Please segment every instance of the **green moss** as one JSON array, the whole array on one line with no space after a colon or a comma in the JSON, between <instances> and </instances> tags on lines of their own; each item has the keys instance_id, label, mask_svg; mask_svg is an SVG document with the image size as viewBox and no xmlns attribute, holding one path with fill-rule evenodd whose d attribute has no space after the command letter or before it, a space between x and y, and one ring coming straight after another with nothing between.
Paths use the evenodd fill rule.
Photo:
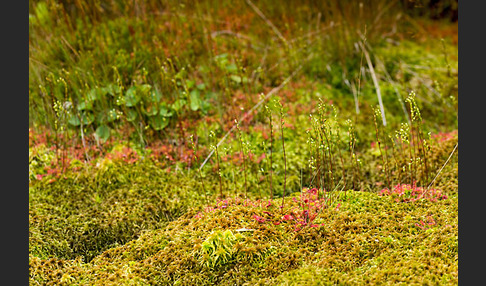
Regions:
<instances>
[{"instance_id":1,"label":"green moss","mask_svg":"<svg viewBox=\"0 0 486 286\"><path fill-rule=\"evenodd\" d=\"M255 202L251 204L234 204L224 208L211 209L201 213L193 209L161 229L144 231L138 238L120 246L108 249L88 263L80 263L78 268L69 268L74 283L79 279L90 284L116 285L119 281L130 281L135 285L155 284L160 285L208 285L212 284L293 285L300 282L309 285L405 283L457 284L457 196L438 202L420 201L405 203L396 203L393 199L366 192L348 192L342 201L339 210L332 208L323 209L321 215L324 225L317 227L305 227L296 232L292 223L276 224L257 221L253 216L261 212L262 207ZM47 277L48 268L41 265L47 261L31 256L32 280L39 281L40 277ZM416 223L432 216L435 222L430 231L417 227ZM280 209L267 207L268 212L280 215ZM286 209L290 209L294 200L289 200ZM213 246L211 251L205 251L207 245ZM60 277L48 276L56 281L60 281ZM243 228L248 231L237 231Z\"/></svg>"},{"instance_id":2,"label":"green moss","mask_svg":"<svg viewBox=\"0 0 486 286\"><path fill-rule=\"evenodd\" d=\"M174 1L101 1L87 6L78 1L68 5L49 0L30 4L30 40L29 85L29 264L31 284L55 285L279 285L457 284L458 233L457 149L457 133L439 133L457 129L457 50L454 25L444 27L414 19L403 20L401 6L374 5L360 8L325 7L310 1L301 5L260 1L258 6L284 36L286 44L274 37L246 2L199 1L192 6ZM357 41L363 39L356 32L366 26L366 46L381 88L388 126L382 130L390 136L406 119L402 100L413 90L423 118L424 133L432 132L426 172L422 163L414 174L402 169L408 165L410 147L404 147L394 159L389 151L389 179L385 174L380 150L373 146L376 139L371 120L379 98ZM275 120L270 153L268 116L257 110L240 122L245 149L247 178L243 181L243 158L238 154L239 142L230 134L220 147L219 177L214 155L202 169L203 183L196 170L209 153L209 146L223 138L234 120L259 103L261 93L267 94L300 67L300 71L270 101L281 100L286 114L284 131L285 157ZM395 200L396 196L378 196L382 188L415 182L423 188L438 174L432 186L449 197L443 200ZM318 142L308 115L318 116L320 100L328 106L316 127L329 130L330 142ZM325 193L326 202L316 199L303 187L316 185L348 191ZM349 122L353 122L356 140L353 151L359 163L357 168L350 149ZM189 150L187 138L192 134L199 148L196 161ZM220 176L225 200L205 205L219 196ZM279 208L285 184L285 208ZM270 196L270 190L276 199L270 203L261 200ZM311 201L302 205L301 192ZM355 112L355 96L359 104L360 113ZM378 23L373 15L372 10L381 15ZM241 199L248 187L248 200ZM210 131L218 138L209 138Z\"/></svg>"},{"instance_id":3,"label":"green moss","mask_svg":"<svg viewBox=\"0 0 486 286\"><path fill-rule=\"evenodd\" d=\"M53 182L45 181L37 182L30 187L29 194L30 209L29 214L29 248L31 254L42 258L55 257L66 259L73 259L80 255L87 261L109 248L124 244L138 236L143 230L160 228L181 215L190 207L202 202L202 195L197 193L196 182L186 177L168 176L154 164L149 162L140 162L134 165L114 163L109 167L96 170L91 169L86 172L70 173ZM186 184L180 185L178 180L184 180Z\"/></svg>"}]
</instances>

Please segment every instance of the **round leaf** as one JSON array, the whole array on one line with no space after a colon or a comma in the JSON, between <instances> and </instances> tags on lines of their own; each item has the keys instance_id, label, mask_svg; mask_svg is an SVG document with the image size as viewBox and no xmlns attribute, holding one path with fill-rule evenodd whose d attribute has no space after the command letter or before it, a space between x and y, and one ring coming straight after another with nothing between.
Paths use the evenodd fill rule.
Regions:
<instances>
[{"instance_id":1,"label":"round leaf","mask_svg":"<svg viewBox=\"0 0 486 286\"><path fill-rule=\"evenodd\" d=\"M73 126L79 126L81 122L80 123L80 119L76 115L72 115L68 120L68 124L72 125Z\"/></svg>"},{"instance_id":2,"label":"round leaf","mask_svg":"<svg viewBox=\"0 0 486 286\"><path fill-rule=\"evenodd\" d=\"M110 135L110 128L106 125L100 125L96 130L95 134L97 137L101 142L106 142Z\"/></svg>"},{"instance_id":3,"label":"round leaf","mask_svg":"<svg viewBox=\"0 0 486 286\"><path fill-rule=\"evenodd\" d=\"M126 117L127 121L133 121L137 118L138 114L135 109L129 109L127 112Z\"/></svg>"},{"instance_id":4,"label":"round leaf","mask_svg":"<svg viewBox=\"0 0 486 286\"><path fill-rule=\"evenodd\" d=\"M186 100L182 99L176 101L172 104L172 108L176 111L178 111L187 103Z\"/></svg>"},{"instance_id":5,"label":"round leaf","mask_svg":"<svg viewBox=\"0 0 486 286\"><path fill-rule=\"evenodd\" d=\"M172 111L170 111L170 110L165 104L160 107L160 111L159 114L165 117L171 117L172 115Z\"/></svg>"},{"instance_id":6,"label":"round leaf","mask_svg":"<svg viewBox=\"0 0 486 286\"><path fill-rule=\"evenodd\" d=\"M150 118L150 123L153 128L158 131L163 129L168 126L169 122L169 118L163 116L159 114L159 115L151 117Z\"/></svg>"},{"instance_id":7,"label":"round leaf","mask_svg":"<svg viewBox=\"0 0 486 286\"><path fill-rule=\"evenodd\" d=\"M144 113L148 116L155 116L158 112L157 106L154 104L148 104L143 110Z\"/></svg>"},{"instance_id":8,"label":"round leaf","mask_svg":"<svg viewBox=\"0 0 486 286\"><path fill-rule=\"evenodd\" d=\"M192 90L190 94L190 106L191 110L195 111L199 109L201 105L201 102L200 95L198 90Z\"/></svg>"},{"instance_id":9,"label":"round leaf","mask_svg":"<svg viewBox=\"0 0 486 286\"><path fill-rule=\"evenodd\" d=\"M136 104L141 100L140 95L137 91L137 87L135 86L131 86L127 91L125 95L125 104L127 107L131 107L136 106Z\"/></svg>"}]
</instances>

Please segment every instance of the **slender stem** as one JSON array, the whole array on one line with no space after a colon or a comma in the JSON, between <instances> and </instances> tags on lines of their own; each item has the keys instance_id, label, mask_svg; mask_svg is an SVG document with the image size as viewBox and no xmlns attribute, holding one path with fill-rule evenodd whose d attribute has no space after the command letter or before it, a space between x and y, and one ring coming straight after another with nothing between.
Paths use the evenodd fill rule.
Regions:
<instances>
[{"instance_id":1,"label":"slender stem","mask_svg":"<svg viewBox=\"0 0 486 286\"><path fill-rule=\"evenodd\" d=\"M387 175L386 168L385 160L381 147L381 142L378 134L379 134L377 122L376 117L376 112L374 112L373 115L375 127L375 130L376 138L382 160L385 176L387 180L387 184L389 187L389 179Z\"/></svg>"},{"instance_id":2,"label":"slender stem","mask_svg":"<svg viewBox=\"0 0 486 286\"><path fill-rule=\"evenodd\" d=\"M284 159L284 184L282 202L282 209L284 205L285 194L286 188L287 167L286 157L284 140L283 123L283 116L282 118L281 129L282 143Z\"/></svg>"},{"instance_id":3,"label":"slender stem","mask_svg":"<svg viewBox=\"0 0 486 286\"><path fill-rule=\"evenodd\" d=\"M333 167L333 157L331 152L332 148L331 142L330 142L325 129L323 131L325 139L326 139L327 147L328 151L330 171L329 171L331 182L330 190L334 189L335 185ZM331 130L329 130L330 136L332 136Z\"/></svg>"},{"instance_id":4,"label":"slender stem","mask_svg":"<svg viewBox=\"0 0 486 286\"><path fill-rule=\"evenodd\" d=\"M322 167L321 182L322 190L324 191L326 188L326 171L324 170L326 165L327 160L327 156L324 149L324 142L322 133L319 133L319 137L320 139L319 143L319 147L322 147Z\"/></svg>"},{"instance_id":5,"label":"slender stem","mask_svg":"<svg viewBox=\"0 0 486 286\"><path fill-rule=\"evenodd\" d=\"M247 198L247 190L248 192L247 184L246 165L246 158L243 146L241 131L239 127L238 121L235 118L235 125L238 131L239 136L240 150L240 151L243 156L243 166L244 178L245 194L245 198Z\"/></svg>"},{"instance_id":6,"label":"slender stem","mask_svg":"<svg viewBox=\"0 0 486 286\"><path fill-rule=\"evenodd\" d=\"M390 136L390 140L392 141L392 153L394 160L395 164L395 168L397 172L398 178L398 184L401 184L401 180L400 171L398 165L398 161L395 149L395 140L394 142L393 137Z\"/></svg>"},{"instance_id":7,"label":"slender stem","mask_svg":"<svg viewBox=\"0 0 486 286\"><path fill-rule=\"evenodd\" d=\"M273 183L272 179L273 169L273 127L272 118L271 114L269 114L270 126L270 169L270 185L271 199L273 200L274 197L273 192Z\"/></svg>"},{"instance_id":8,"label":"slender stem","mask_svg":"<svg viewBox=\"0 0 486 286\"><path fill-rule=\"evenodd\" d=\"M344 180L343 184L344 186L345 194L346 196L346 172L345 168L344 161L339 145L341 142L339 131L335 133L337 133L338 143L338 152L341 163L342 171L342 176Z\"/></svg>"},{"instance_id":9,"label":"slender stem","mask_svg":"<svg viewBox=\"0 0 486 286\"><path fill-rule=\"evenodd\" d=\"M204 184L202 175L201 170L202 169L198 168L198 172L200 180L201 185L203 189L203 191L205 195L206 203L209 204L208 194L207 193ZM196 145L194 141L193 135L190 136L193 151L194 155L194 160L197 161L197 152Z\"/></svg>"},{"instance_id":10,"label":"slender stem","mask_svg":"<svg viewBox=\"0 0 486 286\"><path fill-rule=\"evenodd\" d=\"M457 142L453 150L446 161L438 172L434 178L428 186L427 189L429 189L433 184L439 175L442 171L443 169L447 164L456 150L458 146L458 144Z\"/></svg>"},{"instance_id":11,"label":"slender stem","mask_svg":"<svg viewBox=\"0 0 486 286\"><path fill-rule=\"evenodd\" d=\"M387 178L388 187L390 188L392 187L390 184L390 169L388 163L387 145L386 142L385 130L386 126L383 126L381 130L382 130L382 135L384 147L385 163L385 171Z\"/></svg>"},{"instance_id":12,"label":"slender stem","mask_svg":"<svg viewBox=\"0 0 486 286\"><path fill-rule=\"evenodd\" d=\"M319 148L320 144L319 143L319 139L317 135L316 137L316 142L317 142L315 146L316 160L316 170L317 182L316 184L318 188L318 200L319 198L319 190L323 188L322 184L321 183L320 167L320 155Z\"/></svg>"},{"instance_id":13,"label":"slender stem","mask_svg":"<svg viewBox=\"0 0 486 286\"><path fill-rule=\"evenodd\" d=\"M220 161L218 149L219 148L215 147L216 156L217 160L217 165L219 181L220 189L220 194L221 200L223 197L223 192L222 183L222 179L220 165Z\"/></svg>"}]
</instances>

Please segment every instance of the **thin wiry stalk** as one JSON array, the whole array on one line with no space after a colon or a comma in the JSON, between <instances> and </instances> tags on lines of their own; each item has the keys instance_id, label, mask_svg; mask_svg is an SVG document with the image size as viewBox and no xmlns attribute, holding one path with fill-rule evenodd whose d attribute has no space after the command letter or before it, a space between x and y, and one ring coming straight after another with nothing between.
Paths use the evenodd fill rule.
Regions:
<instances>
[{"instance_id":1,"label":"thin wiry stalk","mask_svg":"<svg viewBox=\"0 0 486 286\"><path fill-rule=\"evenodd\" d=\"M376 138L382 160L384 171L386 178L387 182L387 186L391 186L390 185L388 174L387 172L385 159L384 155L382 151L381 145L381 141L379 137L379 132L376 117L376 113L378 112L373 112L373 117L375 126L375 130Z\"/></svg>"},{"instance_id":2,"label":"thin wiry stalk","mask_svg":"<svg viewBox=\"0 0 486 286\"><path fill-rule=\"evenodd\" d=\"M332 150L331 143L327 135L327 133L325 129L323 131L324 135L327 145L328 154L329 158L329 168L330 166L329 173L331 182L330 189L330 190L334 188L335 186L334 176L333 165L333 157L331 152ZM329 135L331 136L332 132L330 128L329 132L331 133Z\"/></svg>"},{"instance_id":3,"label":"thin wiry stalk","mask_svg":"<svg viewBox=\"0 0 486 286\"><path fill-rule=\"evenodd\" d=\"M283 194L282 203L282 207L284 206L284 202L285 196L286 187L287 169L286 155L285 150L285 145L284 140L285 142L283 128L283 123L282 125L281 132L282 140L282 144L284 160L284 183Z\"/></svg>"},{"instance_id":4,"label":"thin wiry stalk","mask_svg":"<svg viewBox=\"0 0 486 286\"><path fill-rule=\"evenodd\" d=\"M342 171L342 177L344 180L343 185L345 189L347 181L346 178L347 176L345 167L344 162L344 158L343 158L341 150L339 146L341 143L340 134L339 136L339 131L337 131L338 145L338 152L341 163ZM346 192L346 188L345 191ZM346 193L344 194L346 195Z\"/></svg>"},{"instance_id":5,"label":"thin wiry stalk","mask_svg":"<svg viewBox=\"0 0 486 286\"><path fill-rule=\"evenodd\" d=\"M220 189L220 197L223 198L223 194L222 179L221 171L220 166L220 160L218 150L216 146L216 151L217 165L219 181Z\"/></svg>"},{"instance_id":6,"label":"thin wiry stalk","mask_svg":"<svg viewBox=\"0 0 486 286\"><path fill-rule=\"evenodd\" d=\"M200 180L201 185L203 189L204 194L205 194L206 203L209 204L208 194L207 193L204 184L202 175L201 170L202 169L198 168L198 172ZM194 141L193 135L191 135L190 138L193 151L194 155L194 160L197 161L197 152L196 145Z\"/></svg>"},{"instance_id":7,"label":"thin wiry stalk","mask_svg":"<svg viewBox=\"0 0 486 286\"><path fill-rule=\"evenodd\" d=\"M265 106L265 110L267 114L269 119L270 131L270 165L269 169L270 173L270 189L271 199L273 200L274 197L273 192L273 183L272 179L273 169L273 128L272 115L270 110L266 104Z\"/></svg>"},{"instance_id":8,"label":"thin wiry stalk","mask_svg":"<svg viewBox=\"0 0 486 286\"><path fill-rule=\"evenodd\" d=\"M447 164L456 150L458 146L458 144L457 142L453 150L446 161L436 175L429 185L427 186L427 190L428 189L432 186L439 175L442 171L443 169Z\"/></svg>"},{"instance_id":9,"label":"thin wiry stalk","mask_svg":"<svg viewBox=\"0 0 486 286\"><path fill-rule=\"evenodd\" d=\"M243 166L244 178L245 196L245 200L247 197L247 190L248 192L247 183L246 164L246 156L244 151L242 137L241 132L238 121L235 118L235 125L238 131L239 137L239 139L240 151L243 157Z\"/></svg>"},{"instance_id":10,"label":"thin wiry stalk","mask_svg":"<svg viewBox=\"0 0 486 286\"><path fill-rule=\"evenodd\" d=\"M398 176L398 184L401 184L401 179L400 170L398 165L398 161L395 148L395 144L396 144L392 136L390 134L390 139L392 142L392 153L394 160L395 164L395 168Z\"/></svg>"}]
</instances>

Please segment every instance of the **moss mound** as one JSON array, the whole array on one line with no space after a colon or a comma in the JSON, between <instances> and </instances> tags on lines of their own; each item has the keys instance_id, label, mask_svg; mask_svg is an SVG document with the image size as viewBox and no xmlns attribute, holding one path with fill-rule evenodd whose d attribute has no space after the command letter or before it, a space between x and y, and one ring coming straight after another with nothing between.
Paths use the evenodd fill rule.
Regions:
<instances>
[{"instance_id":1,"label":"moss mound","mask_svg":"<svg viewBox=\"0 0 486 286\"><path fill-rule=\"evenodd\" d=\"M199 212L193 209L161 229L144 231L138 238L123 245L106 250L87 264L78 260L43 260L30 256L30 282L48 282L58 285L215 285L295 285L350 284L354 285L402 283L413 284L457 284L458 271L457 226L457 196L435 201L424 199L411 202L397 202L390 196L380 196L374 193L349 191L322 197L302 197L298 194L286 199L285 207L280 209L280 201L226 200Z\"/></svg>"},{"instance_id":2,"label":"moss mound","mask_svg":"<svg viewBox=\"0 0 486 286\"><path fill-rule=\"evenodd\" d=\"M119 162L105 161L97 167L75 173L68 173L54 181L48 180L36 181L29 188L29 254L41 258L55 257L59 259L74 259L80 255L87 262L105 250L123 244L138 237L143 230L160 228L177 218L189 208L202 203L204 195L198 194L195 181L188 175L175 175L167 176L165 171L152 162L141 161L134 164L126 164ZM184 185L179 184L179 180L184 180Z\"/></svg>"}]
</instances>

